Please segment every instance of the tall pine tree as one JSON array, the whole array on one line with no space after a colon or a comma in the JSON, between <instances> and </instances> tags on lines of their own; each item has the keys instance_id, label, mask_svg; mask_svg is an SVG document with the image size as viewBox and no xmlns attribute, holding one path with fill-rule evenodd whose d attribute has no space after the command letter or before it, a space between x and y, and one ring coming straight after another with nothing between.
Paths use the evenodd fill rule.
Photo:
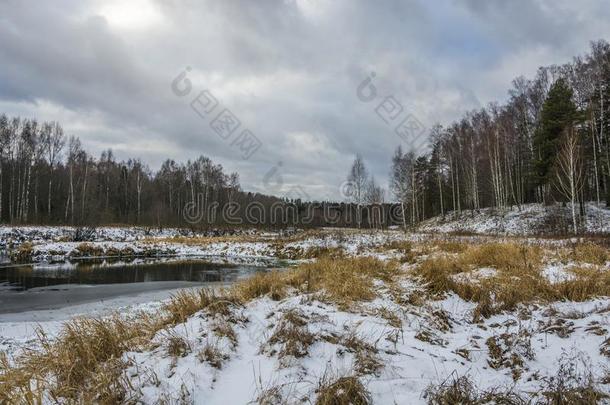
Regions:
<instances>
[{"instance_id":1,"label":"tall pine tree","mask_svg":"<svg viewBox=\"0 0 610 405\"><path fill-rule=\"evenodd\" d=\"M576 107L572 100L573 93L571 89L564 79L558 79L552 86L542 107L540 122L534 136L535 159L534 163L535 177L539 186L544 189L550 182L551 172L559 146L559 140L564 130L569 126L573 124L576 118Z\"/></svg>"}]
</instances>

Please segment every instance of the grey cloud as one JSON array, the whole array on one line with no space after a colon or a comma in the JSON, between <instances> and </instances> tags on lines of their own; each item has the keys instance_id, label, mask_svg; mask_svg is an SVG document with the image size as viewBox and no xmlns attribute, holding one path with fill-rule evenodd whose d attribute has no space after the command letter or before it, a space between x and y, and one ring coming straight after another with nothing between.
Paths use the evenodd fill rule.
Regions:
<instances>
[{"instance_id":1,"label":"grey cloud","mask_svg":"<svg viewBox=\"0 0 610 405\"><path fill-rule=\"evenodd\" d=\"M378 181L386 181L391 152L401 141L375 114L372 106L356 99L356 86L374 70L380 95L393 95L428 127L437 121L448 123L468 110L505 96L511 78L526 72L510 71L506 62L543 46L557 60L584 51L589 40L609 35L602 1L587 1L575 16L568 0L553 3L545 2L454 1L428 2L421 0L376 2L337 0L235 1L149 0L163 20L141 29L124 29L99 12L105 3L97 0L44 2L5 0L0 21L0 105L8 111L38 115L48 103L84 120L95 118L96 125L88 129L64 121L64 125L95 152L112 146L121 158L137 154L155 168L165 156L184 161L202 153L241 173L244 188L266 192L262 179L272 166L283 160L282 174L287 185L299 184L314 198L336 197L353 155L361 152ZM195 90L207 88L264 143L258 153L246 161L189 108L188 97L181 99L170 92L170 81L188 65ZM310 149L300 142L316 143Z\"/></svg>"}]
</instances>

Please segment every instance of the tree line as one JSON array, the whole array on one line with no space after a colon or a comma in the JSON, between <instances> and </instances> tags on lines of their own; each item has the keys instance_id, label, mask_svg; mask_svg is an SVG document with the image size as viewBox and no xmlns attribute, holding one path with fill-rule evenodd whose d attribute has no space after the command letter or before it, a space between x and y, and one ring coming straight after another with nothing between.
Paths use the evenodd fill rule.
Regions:
<instances>
[{"instance_id":1,"label":"tree line","mask_svg":"<svg viewBox=\"0 0 610 405\"><path fill-rule=\"evenodd\" d=\"M393 223L391 206L377 207L358 210L350 203L310 202L242 191L238 173L227 173L221 165L204 156L182 163L169 159L163 162L159 170L153 171L138 158L118 161L111 150L104 150L97 159L86 151L77 137L66 135L58 122L43 122L0 114L0 222L12 224L60 224L80 226L93 226L105 224L128 224L159 227L172 226L199 229L245 226L278 227L355 226L357 213L366 219L372 216L385 224Z\"/></svg>"},{"instance_id":2,"label":"tree line","mask_svg":"<svg viewBox=\"0 0 610 405\"><path fill-rule=\"evenodd\" d=\"M430 131L430 146L424 154L396 149L391 161L390 190L404 212L405 223L416 223L432 216L443 215L450 211L477 210L484 207L517 207L534 202L548 204L555 202L571 202L574 228L576 228L577 217L584 214L586 201L610 204L610 46L605 40L591 42L590 52L583 56L575 57L570 63L539 68L535 77L531 79L520 77L513 80L507 103L491 103L485 108L469 112L448 126L434 125Z\"/></svg>"}]
</instances>

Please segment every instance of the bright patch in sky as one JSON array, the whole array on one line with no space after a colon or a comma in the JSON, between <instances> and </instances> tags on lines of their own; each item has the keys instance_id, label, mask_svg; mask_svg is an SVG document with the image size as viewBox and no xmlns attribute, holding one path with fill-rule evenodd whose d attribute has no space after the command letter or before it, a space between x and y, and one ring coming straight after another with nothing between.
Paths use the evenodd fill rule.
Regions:
<instances>
[{"instance_id":1,"label":"bright patch in sky","mask_svg":"<svg viewBox=\"0 0 610 405\"><path fill-rule=\"evenodd\" d=\"M119 29L130 30L142 30L157 25L163 21L163 16L157 6L151 0L135 0L123 1L119 0L107 2L99 9L99 14L106 18L110 25Z\"/></svg>"}]
</instances>

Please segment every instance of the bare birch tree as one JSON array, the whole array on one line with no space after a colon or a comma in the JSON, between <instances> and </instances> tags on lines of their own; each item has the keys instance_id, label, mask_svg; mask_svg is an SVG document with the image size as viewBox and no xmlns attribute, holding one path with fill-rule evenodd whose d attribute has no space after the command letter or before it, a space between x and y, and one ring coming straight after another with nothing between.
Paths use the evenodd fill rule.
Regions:
<instances>
[{"instance_id":1,"label":"bare birch tree","mask_svg":"<svg viewBox=\"0 0 610 405\"><path fill-rule=\"evenodd\" d=\"M358 154L355 158L352 165L347 179L350 184L351 198L357 207L356 219L359 229L361 226L361 206L364 201L364 197L365 189L368 177L368 173L361 156Z\"/></svg>"},{"instance_id":2,"label":"bare birch tree","mask_svg":"<svg viewBox=\"0 0 610 405\"><path fill-rule=\"evenodd\" d=\"M571 211L573 230L575 234L578 232L576 214L576 205L578 201L579 195L584 183L585 176L584 175L581 146L580 141L576 132L572 126L566 130L563 138L561 147L558 154L556 162L556 185L559 192L568 199L571 205Z\"/></svg>"}]
</instances>

